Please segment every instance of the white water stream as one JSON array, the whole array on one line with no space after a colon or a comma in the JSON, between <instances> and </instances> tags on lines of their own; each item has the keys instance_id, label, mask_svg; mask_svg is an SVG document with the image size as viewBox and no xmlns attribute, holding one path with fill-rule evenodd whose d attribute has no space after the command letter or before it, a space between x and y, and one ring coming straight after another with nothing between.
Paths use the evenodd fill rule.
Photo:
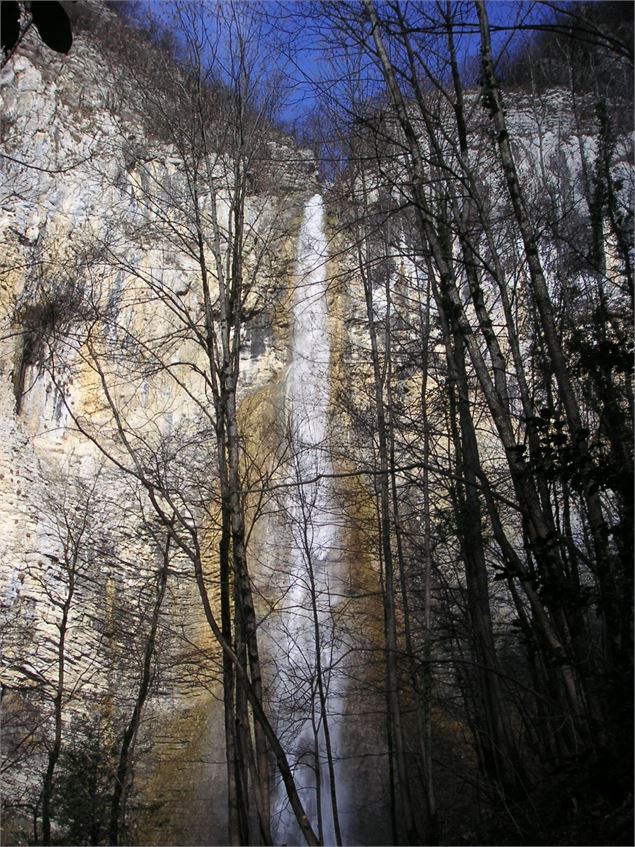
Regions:
<instances>
[{"instance_id":1,"label":"white water stream","mask_svg":"<svg viewBox=\"0 0 635 847\"><path fill-rule=\"evenodd\" d=\"M330 338L327 324L326 269L328 254L322 197L316 194L306 204L298 242L294 318L293 353L287 388L289 429L291 448L290 493L286 504L293 537L287 564L287 589L277 640L277 703L281 725L286 724L285 746L307 815L317 833L321 822L323 845L336 844L325 725L328 721L341 827L344 795L339 764L345 689L341 643L336 630L337 603L343 592L338 528L331 480L323 477L332 471L327 439ZM281 786L274 799L274 828L277 844L302 844L303 840ZM324 713L320 705L323 699L327 699Z\"/></svg>"}]
</instances>

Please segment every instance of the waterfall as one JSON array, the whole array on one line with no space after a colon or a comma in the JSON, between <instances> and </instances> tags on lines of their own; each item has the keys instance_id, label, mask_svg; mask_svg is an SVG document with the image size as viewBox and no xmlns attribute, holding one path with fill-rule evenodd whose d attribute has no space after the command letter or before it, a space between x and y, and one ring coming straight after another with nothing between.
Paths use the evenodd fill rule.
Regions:
<instances>
[{"instance_id":1,"label":"waterfall","mask_svg":"<svg viewBox=\"0 0 635 847\"><path fill-rule=\"evenodd\" d=\"M327 436L330 339L327 325L326 278L327 247L322 197L318 194L306 202L298 243L294 307L293 355L287 386L290 453L289 491L286 507L293 540L288 555L286 593L277 636L277 684L276 705L284 735L286 749L306 812L316 832L322 824L322 840L325 845L336 843L328 754L330 740L341 825L343 787L337 777L346 679L341 667L343 657L341 641L336 630L337 600L343 593L338 531L332 480L328 478L332 468ZM274 799L274 826L279 844L299 844L303 841L281 785Z\"/></svg>"}]
</instances>

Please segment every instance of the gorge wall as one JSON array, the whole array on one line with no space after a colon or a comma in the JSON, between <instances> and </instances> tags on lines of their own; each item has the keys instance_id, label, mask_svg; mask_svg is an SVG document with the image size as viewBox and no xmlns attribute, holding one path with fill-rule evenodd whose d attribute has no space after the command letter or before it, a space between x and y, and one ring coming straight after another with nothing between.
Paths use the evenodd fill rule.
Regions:
<instances>
[{"instance_id":1,"label":"gorge wall","mask_svg":"<svg viewBox=\"0 0 635 847\"><path fill-rule=\"evenodd\" d=\"M117 733L131 710L162 565L169 558L166 595L160 609L151 694L135 742L135 782L128 804L129 837L136 843L225 844L227 823L220 652L205 620L188 558L162 541L136 465L157 462L200 528L208 591L217 604L218 497L213 467L215 439L204 353L197 341L203 308L199 262L178 245L178 227L189 223L180 198L187 195L187 175L178 151L153 130L151 117L135 115L136 81L86 32L77 35L69 58L52 57L32 38L2 71L2 356L1 552L3 729L7 768L3 794L4 844L35 837L30 819L37 811L53 723L52 706L64 654L63 724L67 770L112 767ZM264 660L275 724L293 756L295 726L308 718L302 670L287 680L288 704L272 691L280 685L279 654L297 604L291 601L303 577L287 564L297 540L286 494L261 496L262 480L288 481L293 475L287 419L293 368L293 309L302 309L307 269L297 264L298 236L305 205L317 188L313 156L281 138L269 141L254 182L267 185L246 198L249 240L245 250L249 286L240 341L240 417L244 438L251 542L249 549L265 643ZM379 779L371 779L367 755L381 741L379 731L362 734L362 717L352 720L361 728L336 743L349 783L376 787L342 794L341 819L350 840L385 841ZM351 550L334 554L351 588L365 568L373 581L371 561ZM352 618L342 586L330 596L323 587L321 621L326 634L329 615ZM230 199L221 186L216 198L200 197L203 215L214 202L222 231L229 229ZM321 440L327 437L328 367L314 390L323 405ZM332 327L322 299L319 324L311 329L326 342ZM339 508L332 520L342 538L347 532L345 508ZM231 161L220 154L215 161L220 184ZM348 622L348 644L367 635ZM338 696L334 723L343 722L344 696ZM280 815L287 805L278 788ZM311 359L302 365L311 379ZM105 802L96 785L97 804Z\"/></svg>"},{"instance_id":2,"label":"gorge wall","mask_svg":"<svg viewBox=\"0 0 635 847\"><path fill-rule=\"evenodd\" d=\"M559 641L597 663L605 645L584 504L587 467L607 467L619 452L594 391L615 382L614 419L625 418L625 367L617 352L628 307L623 235L631 224L633 173L629 139L600 125L592 97L558 89L508 95L506 112L523 198L537 234L538 254L593 446L574 468L578 441L564 437L561 401L541 332L525 251L481 92L465 91L468 151L459 149L451 102L441 88L407 104L427 173L418 185L396 112L379 105L352 125L339 175L324 188L318 179L316 158L268 121L266 83L243 112L212 74L203 85L149 41L137 41L102 4L90 4L67 57L53 56L30 34L0 74L0 618L3 743L2 843L43 843L44 803L54 800L51 843L107 843L113 784L121 789L119 844L224 844L241 795L255 797L254 725L242 688L233 689L234 734L247 783L227 787L227 662L209 619L235 623L233 645L246 666L253 659L238 568L233 583L223 570L245 540L266 714L286 756L308 818L323 844L415 843L424 829L435 843L468 843L489 813L518 832L528 822L516 782L545 788L560 762L577 762L583 731L569 730L585 709L568 711ZM539 507L560 533L536 545L509 473L509 455L528 456L524 477L537 480ZM303 836L272 760L267 769L273 843L300 843ZM557 536L565 574L558 593L539 571ZM237 826L268 843L255 801ZM617 526L619 496L599 479L603 507ZM512 445L500 439L494 391L500 391ZM239 455L234 491L226 491L231 442ZM603 678L599 670L590 685L572 684L582 704ZM607 337L592 342L600 314L609 315ZM599 379L591 362L599 349L609 362ZM401 786L407 785L415 810L408 824ZM434 212L432 232L421 224L426 204ZM464 453L472 425L474 470ZM119 781L123 748L131 765ZM221 418L236 397L237 416ZM393 741L403 746L401 775ZM475 576L474 549L483 554Z\"/></svg>"},{"instance_id":3,"label":"gorge wall","mask_svg":"<svg viewBox=\"0 0 635 847\"><path fill-rule=\"evenodd\" d=\"M2 598L7 638L3 641L4 743L10 747L12 712L39 707L29 686L53 686L59 603L69 584L67 552L73 531L62 514L80 510L92 528L81 539L81 569L67 643L70 695L65 710L66 725L102 714L94 733L107 732L108 710L117 710L117 690L125 692L139 672L134 637L145 616L157 559L156 542L138 531L145 510L137 485L104 465L98 446L81 436L72 419L97 421L113 437L113 423L86 350L88 322L107 316L95 332L111 352L107 354L109 376L124 403L134 403L133 427L161 444L191 442L192 450L205 449L204 436L196 443L198 393L205 395L192 367L175 383L166 372L168 361L196 361L200 354L180 331L168 297L196 316L200 296L191 280L193 264L153 233L142 181L173 187L179 178L179 158L173 150L150 140L134 115L123 116L112 100L118 82L102 53L86 38L78 37L69 60L55 61L33 42L3 71L2 334ZM150 708L145 791L166 801L161 810L139 816L139 838L164 843L223 843L225 829L222 716L218 707L217 654L203 620L191 576L183 565L171 580L170 597L163 612L171 659L182 669L163 680ZM295 234L305 195L289 185L296 177L293 172L279 182L280 195L252 199L250 213L261 218L265 237L276 219L279 279L268 279L267 303L244 338L243 389L263 426L281 413L278 401L288 361L288 302ZM9 770L3 794L6 826L12 804L37 793L43 759L41 752L22 758ZM125 361L133 340L160 345L167 354L163 364L129 369ZM50 692L44 689L39 705L45 722ZM310 156L299 168L303 181L312 167ZM150 287L143 286L139 273L154 275ZM144 161L136 166L133 149L143 150ZM205 468L197 461L188 467L188 475ZM118 260L110 251L124 245Z\"/></svg>"}]
</instances>

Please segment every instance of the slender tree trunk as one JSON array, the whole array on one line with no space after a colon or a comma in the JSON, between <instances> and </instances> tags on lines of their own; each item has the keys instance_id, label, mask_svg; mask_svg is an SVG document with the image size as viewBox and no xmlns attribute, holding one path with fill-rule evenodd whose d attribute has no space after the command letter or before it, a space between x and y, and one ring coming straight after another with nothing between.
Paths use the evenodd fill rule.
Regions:
<instances>
[{"instance_id":1,"label":"slender tree trunk","mask_svg":"<svg viewBox=\"0 0 635 847\"><path fill-rule=\"evenodd\" d=\"M315 666L316 680L320 709L320 720L319 725L316 729L316 763L317 781L316 788L319 800L318 806L320 823L322 819L321 809L322 805L320 770L322 765L319 759L319 746L318 739L320 727L324 736L330 790L329 796L332 812L336 844L340 847L342 842L337 799L337 790L328 711L327 691L325 686L322 656L323 643L317 599L317 591L313 563L313 556L311 543L307 533L311 518L302 500L302 535L304 551L309 580L314 641L315 647Z\"/></svg>"},{"instance_id":2,"label":"slender tree trunk","mask_svg":"<svg viewBox=\"0 0 635 847\"><path fill-rule=\"evenodd\" d=\"M477 0L476 6L480 24L483 74L483 91L496 131L497 144L507 187L515 218L522 237L533 297L540 317L542 332L569 426L572 442L581 453L590 456L586 432L583 428L579 408L566 363L559 334L555 322L552 305L540 258L537 240L527 211L518 177L504 114L500 92L495 78L489 24L483 0ZM595 549L602 608L609 608L614 605L617 591L608 544L608 531L599 497L589 479L584 486L584 495ZM614 615L609 613L604 619L614 655L619 653L619 636ZM603 735L599 706L592 709L595 724L594 731L599 741Z\"/></svg>"},{"instance_id":3,"label":"slender tree trunk","mask_svg":"<svg viewBox=\"0 0 635 847\"><path fill-rule=\"evenodd\" d=\"M432 601L431 587L432 583L432 553L431 540L432 536L429 469L430 455L430 428L428 416L428 396L430 315L431 303L430 282L428 278L424 302L419 305L421 319L422 337L421 418L423 437L423 550L424 586L423 674L422 714L424 727L423 746L422 751L425 789L429 821L430 843L436 845L440 834L432 766L432 726L431 711L432 677L431 645L432 633L431 623Z\"/></svg>"},{"instance_id":4,"label":"slender tree trunk","mask_svg":"<svg viewBox=\"0 0 635 847\"><path fill-rule=\"evenodd\" d=\"M401 599L405 652L408 665L417 724L416 734L423 773L425 805L421 830L425 844L435 844L437 840L436 808L431 769L431 744L429 694L427 688L422 692L419 672L417 665L411 629L411 623L408 575L406 571L397 479L397 466L395 436L396 426L392 388L393 370L393 359L391 351L392 319L392 296L390 279L387 274L384 283L387 308L384 338L386 365L385 371L386 417L393 519ZM429 577L429 560L426 558L424 578L425 590L424 605L427 625L424 634L423 654L429 658ZM422 423L425 454L428 441L427 423L424 412ZM427 356L427 331L424 330L424 382L426 378ZM429 671L430 664L424 662L424 674ZM388 255L389 245L386 240L383 247ZM429 504L424 502L424 514ZM427 532L430 530L428 514ZM429 536L423 543L429 543ZM428 672L428 684L431 677Z\"/></svg>"},{"instance_id":5,"label":"slender tree trunk","mask_svg":"<svg viewBox=\"0 0 635 847\"><path fill-rule=\"evenodd\" d=\"M62 734L62 721L63 691L59 687L59 683L64 681L63 670L61 676L58 673L58 684L55 696L53 700L54 710L54 735L53 744L48 755L48 763L44 778L42 797L42 844L51 845L51 806L54 784L54 774L61 750ZM60 642L63 649L64 643L64 638ZM60 667L58 655L58 669Z\"/></svg>"},{"instance_id":6,"label":"slender tree trunk","mask_svg":"<svg viewBox=\"0 0 635 847\"><path fill-rule=\"evenodd\" d=\"M217 621L208 595L201 554L195 537L193 549L183 542L176 532L168 527L172 538L188 557L194 566L194 573L206 620L217 642L235 669L238 679L243 686L255 720L260 724L280 771L290 804L304 838L309 847L320 847L320 843L309 821L298 793L290 766L283 748L267 716L262 702L256 695L247 671L229 642L225 639ZM148 487L148 496L158 516L167 524L167 518L153 488Z\"/></svg>"},{"instance_id":7,"label":"slender tree trunk","mask_svg":"<svg viewBox=\"0 0 635 847\"><path fill-rule=\"evenodd\" d=\"M66 640L71 606L75 591L76 568L78 563L76 549L71 552L71 561L67 563L68 585L66 595L62 604L62 616L60 622L57 626L59 633L56 662L57 674L55 685L55 694L53 698L54 718L54 732L53 743L48 755L47 768L44 777L42 796L42 844L51 845L51 806L54 787L54 775L61 751L63 727L63 708L65 689L66 655Z\"/></svg>"},{"instance_id":8,"label":"slender tree trunk","mask_svg":"<svg viewBox=\"0 0 635 847\"><path fill-rule=\"evenodd\" d=\"M125 794L131 767L130 757L152 681L152 660L155 652L157 631L160 613L166 589L170 557L169 558L171 540L169 534L166 539L161 568L158 575L156 594L150 626L145 645L141 677L136 699L131 717L123 733L114 785L110 811L109 832L109 844L118 845L122 826Z\"/></svg>"},{"instance_id":9,"label":"slender tree trunk","mask_svg":"<svg viewBox=\"0 0 635 847\"><path fill-rule=\"evenodd\" d=\"M362 253L364 239L360 236L358 240L358 265L362 276L365 294L374 378L375 408L379 456L380 536L384 565L384 590L386 622L386 656L390 725L398 785L396 793L401 812L397 816L408 843L413 844L420 843L412 802L410 784L407 771L399 691L398 649L395 592L395 575L391 537L392 531L388 449L383 389L386 370L381 368L375 325L375 317L372 294L372 285L367 273L368 263Z\"/></svg>"},{"instance_id":10,"label":"slender tree trunk","mask_svg":"<svg viewBox=\"0 0 635 847\"><path fill-rule=\"evenodd\" d=\"M415 202L415 208L425 249L429 248L439 273L439 281L433 281L433 290L439 313L451 314L466 343L477 376L505 451L517 498L539 561L543 563L548 578L557 580L560 566L554 552L551 529L544 516L531 474L516 443L514 429L509 415L493 383L457 291L452 269L442 249L437 230L437 219L431 210L423 189L426 182L426 172L418 138L381 37L380 26L372 0L363 0L372 26L372 34L385 79L392 97L411 157L413 176L412 188ZM590 738L584 725L586 711L576 711L574 720L582 720L580 731ZM593 713L598 715L598 708L593 708ZM443 297L448 301L444 306Z\"/></svg>"}]
</instances>

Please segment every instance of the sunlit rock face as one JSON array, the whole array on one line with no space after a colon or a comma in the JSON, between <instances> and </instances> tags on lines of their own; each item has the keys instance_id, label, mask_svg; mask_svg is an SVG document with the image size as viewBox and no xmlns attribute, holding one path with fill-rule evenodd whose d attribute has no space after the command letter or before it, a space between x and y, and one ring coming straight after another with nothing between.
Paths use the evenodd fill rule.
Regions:
<instances>
[{"instance_id":1,"label":"sunlit rock face","mask_svg":"<svg viewBox=\"0 0 635 847\"><path fill-rule=\"evenodd\" d=\"M165 550L148 501L134 473L125 441L131 442L144 474L163 474L200 524L209 594L217 601L218 492L211 394L203 376L206 356L196 337L203 324L202 272L197 257L177 243L189 220L178 199L187 194L183 159L139 112L136 86L88 36L79 33L69 56L60 60L29 42L0 74L3 122L0 173L0 625L6 751L28 736L5 775L5 842L33 839L31 825L50 744L61 614L73 575L66 656L65 738L80 738L112 768L112 744L132 710L143 648ZM309 414L312 448L323 445L331 481L309 548L321 568L327 559L338 579L332 598L322 589L317 617L329 642L324 660L333 666L331 694L339 810L346 843L389 844L383 608L378 571L376 493L371 476L345 474L373 464L372 379L365 298L352 245L342 233L332 242L326 214L310 235L320 241L326 276L311 296L321 301L303 335L317 335L313 348L300 337L307 284L299 235L306 209L320 207L312 155L278 139L269 143L270 160L253 176L247 203L246 277L250 280L240 344L239 398L248 496L249 556L262 626L263 662L273 721L289 755L298 759L314 700L294 701L293 663L310 660L299 676L310 687L316 657L300 620L311 617L299 504L287 495L294 472L288 436L293 435L292 394L315 393L319 416ZM219 652L205 621L187 557L170 549L170 579L161 613L153 687L136 743L136 773L128 801L131 841L158 844L225 844L226 796ZM404 357L393 384L398 412L406 422L420 415L418 318L426 282L405 222L388 233L391 260L373 283L372 312L380 337L390 310L395 342ZM556 174L578 204L582 162L596 156L591 131L576 126L558 91L544 97L541 111L522 99L507 111L525 182L535 181L534 200ZM475 144L472 155L488 179L493 208L504 193L491 145ZM274 825L285 838L296 838L281 790L274 788ZM221 185L215 205L222 226L227 226L228 198L221 179L232 163L221 156L214 162ZM381 174L368 189L371 210L386 190ZM412 443L397 444L397 460L409 463ZM431 424L442 433L445 410L431 410ZM201 214L210 220L212 198L198 197ZM275 491L264 504L258 496L267 478ZM486 116L481 114L474 138L487 135ZM322 729L317 734L320 763L326 765ZM315 790L308 778L301 787L309 798ZM321 370L302 356L318 356ZM324 825L333 840L332 814ZM285 704L277 688L291 689ZM406 501L415 515L420 502Z\"/></svg>"},{"instance_id":2,"label":"sunlit rock face","mask_svg":"<svg viewBox=\"0 0 635 847\"><path fill-rule=\"evenodd\" d=\"M431 451L432 461L444 466L443 452L448 450L447 393L443 388L448 375L441 331L433 321L426 334L423 315L433 299L426 300L429 271L408 203L408 176L396 142L382 169L368 169L351 187L367 220L366 268L372 304L369 310L354 256L360 228L352 212L349 228L341 224L333 250L339 257L338 273L329 291L337 326L333 330L331 396L335 412L332 423L339 456L335 467L377 468L373 386L370 364L369 324L375 324L382 367L386 367L384 337L391 339L392 365L384 392L385 411L393 416L395 439L395 465L408 473L397 472L396 487L407 572L413 591L421 591L422 550L408 547L408 535L415 539L423 534L415 522L423 512L420 496L423 462L421 419L425 395L429 428L437 440ZM533 97L506 92L506 115L524 194L532 214L546 223L540 233L541 258L549 288L557 301L566 286L572 296L564 301L572 316L587 319L576 293L587 283L579 262L589 251L588 205L588 175L597 166L598 146L594 104L586 101L577 116L569 93L556 90ZM523 258L522 244L509 207L509 195L497 156L488 114L471 94L470 159L483 200L483 221L488 221L519 314L529 313L533 306ZM360 477L352 488L342 487L340 502L347 504L349 543L362 556L377 557L376 534L372 532L373 482ZM611 173L620 190L619 207L628 216L634 183L629 139L619 136ZM359 600L348 602L369 642L357 648L366 659L365 647L383 644L383 633L377 630L381 615L379 598L375 607L369 597L366 609ZM509 343L496 288L484 274L483 293L495 323L497 338L507 356ZM478 438L484 456L493 464L504 461L492 422L485 413L479 421ZM608 275L616 284L611 296L624 302L615 242L605 231ZM439 516L452 494L441 474L433 478L431 498ZM456 271L468 319L476 329L478 324L462 270ZM494 614L502 621L509 615L509 601L492 589ZM451 132L441 138L447 162L457 163L456 137ZM473 233L481 256L493 255L479 221ZM366 692L381 687L381 667L367 667ZM434 178L423 188L430 203L443 219ZM561 203L561 231L549 228L551 204ZM370 703L360 698L347 704L348 713L371 713ZM439 669L434 685L449 692L456 681ZM425 388L422 379L422 352L426 347L430 365ZM446 247L462 268L459 239ZM579 255L574 261L563 247L562 234L568 228L568 246ZM361 596L364 589L358 570L351 595ZM451 559L439 551L437 561L450 572ZM444 734L443 720L435 715L433 733ZM530 345L521 323L521 349L527 353ZM374 750L385 756L385 741L379 738ZM360 842L373 837L373 827L368 827ZM379 712L386 707L378 697L373 705ZM514 516L506 527L513 538ZM460 573L456 580L461 591L464 579ZM357 724L349 723L350 733L356 733ZM393 836L384 829L385 844ZM354 760L363 768L362 756ZM346 786L360 784L353 778ZM365 785L375 786L372 776Z\"/></svg>"},{"instance_id":3,"label":"sunlit rock face","mask_svg":"<svg viewBox=\"0 0 635 847\"><path fill-rule=\"evenodd\" d=\"M163 454L164 471L196 507L205 535L210 596L215 599L216 491L212 398L199 371L206 369L204 351L195 339L203 309L200 264L169 235L189 223L177 201L186 189L183 161L134 111L134 84L87 35L79 33L69 57L58 58L29 41L3 70L0 80L4 156L0 161L0 302L2 325L0 348L0 583L5 752L32 729L31 739L7 771L3 795L5 842L34 837L29 819L40 792L52 730L52 692L59 673L60 625L64 603L69 602L65 660L64 738L86 738L112 763L113 741L131 712L163 554L142 488L134 476L117 469L116 461L130 468L124 433L129 433L141 462ZM225 777L219 655L202 614L188 560L173 550L167 592L161 613L153 689L136 742L137 774L127 805L132 837L143 843L226 843ZM262 472L278 461L276 431L283 432L285 381L289 360L291 284L297 233L305 199L315 191L313 154L292 149L281 139L271 142L266 180L257 174L246 204L247 232L245 275L249 282L241 340L239 394L246 439L260 454ZM227 225L228 195L221 185L215 203L221 226ZM210 195L199 198L201 214L210 216ZM267 558L254 555L256 578L264 578L257 562ZM217 160L220 177L229 163ZM119 431L112 408L120 411Z\"/></svg>"}]
</instances>

